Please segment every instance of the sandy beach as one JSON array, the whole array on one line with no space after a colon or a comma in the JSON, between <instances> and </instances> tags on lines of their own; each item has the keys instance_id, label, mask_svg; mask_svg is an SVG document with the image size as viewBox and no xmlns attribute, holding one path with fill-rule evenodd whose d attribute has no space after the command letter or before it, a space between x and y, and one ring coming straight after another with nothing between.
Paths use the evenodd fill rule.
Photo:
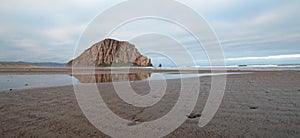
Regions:
<instances>
[{"instance_id":1,"label":"sandy beach","mask_svg":"<svg viewBox=\"0 0 300 138\"><path fill-rule=\"evenodd\" d=\"M300 71L257 71L249 74L241 74L227 75L227 81L225 93L221 106L212 120L203 128L198 127L198 118L194 119L188 119L177 129L165 137L300 137ZM0 92L0 137L109 137L93 126L85 117L78 105L74 91L73 86L61 86L63 87L40 88L8 91ZM139 119L146 121L154 120L166 114L172 108L178 97L180 86L180 79L167 80L168 85L165 95L157 105L147 108L133 107L124 103L121 99L117 97L114 91L112 83L102 83L98 84L98 88L102 97L113 112L117 114L121 117L128 120ZM201 83L200 92L197 103L193 113L201 113L209 93L210 85L210 77L200 77ZM150 89L147 81L133 81L131 84L132 88L141 94L146 94Z\"/></svg>"}]
</instances>

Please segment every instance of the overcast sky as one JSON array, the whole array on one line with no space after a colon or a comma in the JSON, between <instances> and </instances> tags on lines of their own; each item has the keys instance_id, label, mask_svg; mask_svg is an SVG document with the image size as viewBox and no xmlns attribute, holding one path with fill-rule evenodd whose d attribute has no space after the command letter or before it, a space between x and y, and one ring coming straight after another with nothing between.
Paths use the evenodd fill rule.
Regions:
<instances>
[{"instance_id":1,"label":"overcast sky","mask_svg":"<svg viewBox=\"0 0 300 138\"><path fill-rule=\"evenodd\" d=\"M253 0L249 1L233 0L177 0L191 8L204 18L213 29L218 37L222 48L224 52L225 60L228 65L239 64L300 64L300 0ZM72 59L79 39L87 26L98 14L123 1L99 0L44 0L40 1L34 0L9 0L1 2L0 9L0 61L58 62L64 63ZM146 47L152 47L152 51L160 51L159 47L166 46L168 51L173 50L174 55L183 50L176 47L176 43L167 37L154 33L142 36L137 36L127 35L139 31L152 31L150 30L143 30L142 28L158 30L162 30L168 28L171 30L176 30L176 26L169 25L158 21L151 20L135 21L124 26L110 36L120 40L127 40L135 44L138 49L143 53L147 53ZM195 53L197 45L183 32L177 31L175 35L189 46ZM203 65L208 64L204 54L194 53L198 64ZM157 52L156 54L147 54L150 56L160 56ZM150 40L160 40L150 44ZM173 14L178 14L175 9ZM148 46L143 45L146 41ZM154 60L158 62L158 58Z\"/></svg>"}]
</instances>

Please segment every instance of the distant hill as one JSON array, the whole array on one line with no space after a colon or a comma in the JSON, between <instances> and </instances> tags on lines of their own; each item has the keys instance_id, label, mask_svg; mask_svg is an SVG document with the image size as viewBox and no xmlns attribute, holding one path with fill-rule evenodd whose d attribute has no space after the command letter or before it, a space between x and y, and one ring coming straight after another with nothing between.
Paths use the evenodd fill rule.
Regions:
<instances>
[{"instance_id":1,"label":"distant hill","mask_svg":"<svg viewBox=\"0 0 300 138\"><path fill-rule=\"evenodd\" d=\"M33 66L56 66L61 67L66 65L66 63L62 63L48 62L29 62L19 61L17 62L0 62L0 66L19 66L17 67L26 66L24 67Z\"/></svg>"}]
</instances>

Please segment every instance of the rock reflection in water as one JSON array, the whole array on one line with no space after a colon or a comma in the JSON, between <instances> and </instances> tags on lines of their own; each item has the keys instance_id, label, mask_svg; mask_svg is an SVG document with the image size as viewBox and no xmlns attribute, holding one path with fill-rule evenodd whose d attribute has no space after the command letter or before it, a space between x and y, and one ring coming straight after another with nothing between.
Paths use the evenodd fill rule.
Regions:
<instances>
[{"instance_id":1,"label":"rock reflection in water","mask_svg":"<svg viewBox=\"0 0 300 138\"><path fill-rule=\"evenodd\" d=\"M108 82L125 81L129 81L144 80L151 76L151 74L149 73L133 73L129 74L92 74L76 75L72 75L82 83L99 83Z\"/></svg>"}]
</instances>

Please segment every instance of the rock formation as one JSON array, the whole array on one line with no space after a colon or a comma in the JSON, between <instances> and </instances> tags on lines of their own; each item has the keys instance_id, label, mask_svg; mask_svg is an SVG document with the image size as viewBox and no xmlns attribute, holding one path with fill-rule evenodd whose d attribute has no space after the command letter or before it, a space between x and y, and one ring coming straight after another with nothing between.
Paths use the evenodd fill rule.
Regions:
<instances>
[{"instance_id":1,"label":"rock formation","mask_svg":"<svg viewBox=\"0 0 300 138\"><path fill-rule=\"evenodd\" d=\"M74 66L132 66L130 65L137 66L152 66L151 60L147 57L140 54L140 52L136 49L134 45L124 41L119 41L112 39L106 39L92 45L92 46L88 49L84 51L81 55L73 60L69 61L68 64L69 66L73 65Z\"/></svg>"},{"instance_id":2,"label":"rock formation","mask_svg":"<svg viewBox=\"0 0 300 138\"><path fill-rule=\"evenodd\" d=\"M142 55L137 58L136 59L134 63L133 64L133 65L140 66L152 66L151 59L148 59L148 57Z\"/></svg>"}]
</instances>

